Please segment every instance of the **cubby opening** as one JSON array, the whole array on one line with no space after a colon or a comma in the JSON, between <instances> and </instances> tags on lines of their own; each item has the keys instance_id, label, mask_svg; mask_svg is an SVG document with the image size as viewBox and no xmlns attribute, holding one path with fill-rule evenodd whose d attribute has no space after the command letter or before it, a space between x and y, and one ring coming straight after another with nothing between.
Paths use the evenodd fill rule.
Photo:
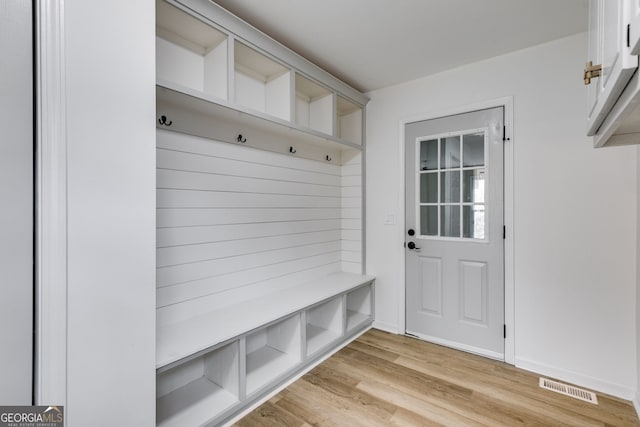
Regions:
<instances>
[{"instance_id":1,"label":"cubby opening","mask_svg":"<svg viewBox=\"0 0 640 427\"><path fill-rule=\"evenodd\" d=\"M295 80L295 121L297 125L315 130L329 135L333 135L333 110L334 98L333 93L324 87L296 73Z\"/></svg>"},{"instance_id":2,"label":"cubby opening","mask_svg":"<svg viewBox=\"0 0 640 427\"><path fill-rule=\"evenodd\" d=\"M158 426L176 426L201 425L232 406L239 402L239 385L240 379L239 364L239 344L237 340L222 347L162 372L157 375L156 390L157 395L156 408L156 421Z\"/></svg>"},{"instance_id":3,"label":"cubby opening","mask_svg":"<svg viewBox=\"0 0 640 427\"><path fill-rule=\"evenodd\" d=\"M291 73L290 69L236 40L234 44L235 92L235 103L240 105L287 121L291 121Z\"/></svg>"},{"instance_id":4,"label":"cubby opening","mask_svg":"<svg viewBox=\"0 0 640 427\"><path fill-rule=\"evenodd\" d=\"M346 294L347 314L347 332L351 331L363 325L371 323L372 313L371 309L372 305L372 285L366 285Z\"/></svg>"},{"instance_id":5,"label":"cubby opening","mask_svg":"<svg viewBox=\"0 0 640 427\"><path fill-rule=\"evenodd\" d=\"M162 0L157 0L156 5L156 77L159 82L167 82L192 89L225 101L228 97L227 35L178 8Z\"/></svg>"},{"instance_id":6,"label":"cubby opening","mask_svg":"<svg viewBox=\"0 0 640 427\"><path fill-rule=\"evenodd\" d=\"M342 297L337 297L310 309L306 311L306 337L307 357L312 355L341 337L343 332Z\"/></svg>"},{"instance_id":7,"label":"cubby opening","mask_svg":"<svg viewBox=\"0 0 640 427\"><path fill-rule=\"evenodd\" d=\"M337 118L336 135L339 138L345 141L361 145L362 143L362 108L358 105L338 95L336 103L336 114Z\"/></svg>"},{"instance_id":8,"label":"cubby opening","mask_svg":"<svg viewBox=\"0 0 640 427\"><path fill-rule=\"evenodd\" d=\"M277 378L285 374L301 362L300 316L299 314L261 329L251 334L246 337L246 390L248 396L268 385Z\"/></svg>"}]
</instances>

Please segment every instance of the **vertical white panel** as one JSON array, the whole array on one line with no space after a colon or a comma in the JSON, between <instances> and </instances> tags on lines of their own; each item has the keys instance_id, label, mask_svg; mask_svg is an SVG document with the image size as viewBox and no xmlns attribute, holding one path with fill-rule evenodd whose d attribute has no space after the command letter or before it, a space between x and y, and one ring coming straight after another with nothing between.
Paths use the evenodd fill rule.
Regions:
<instances>
[{"instance_id":1,"label":"vertical white panel","mask_svg":"<svg viewBox=\"0 0 640 427\"><path fill-rule=\"evenodd\" d=\"M290 98L291 90L291 72L287 72L277 77L266 83L266 99L265 110L267 113L287 121L291 120L291 102Z\"/></svg>"},{"instance_id":2,"label":"vertical white panel","mask_svg":"<svg viewBox=\"0 0 640 427\"><path fill-rule=\"evenodd\" d=\"M169 81L197 90L202 91L204 87L204 62L203 57L195 53L173 43L156 36L156 79Z\"/></svg>"},{"instance_id":3,"label":"vertical white panel","mask_svg":"<svg viewBox=\"0 0 640 427\"><path fill-rule=\"evenodd\" d=\"M310 114L309 127L327 134L331 134L333 130L333 95L331 94L311 101L309 106L310 110Z\"/></svg>"},{"instance_id":4,"label":"vertical white panel","mask_svg":"<svg viewBox=\"0 0 640 427\"><path fill-rule=\"evenodd\" d=\"M157 376L156 389L157 397L162 397L184 386L189 383L202 377L204 372L204 357L198 357L177 367L161 373Z\"/></svg>"},{"instance_id":5,"label":"vertical white panel","mask_svg":"<svg viewBox=\"0 0 640 427\"><path fill-rule=\"evenodd\" d=\"M115 407L120 418L130 425L153 427L155 410L155 162L155 5L153 0L114 0L110 1L84 0L64 2L67 118L68 233L67 390L67 424L71 426L95 425L97 420L113 419Z\"/></svg>"},{"instance_id":6,"label":"vertical white panel","mask_svg":"<svg viewBox=\"0 0 640 427\"><path fill-rule=\"evenodd\" d=\"M357 110L349 114L339 117L339 137L347 141L358 144L362 143L362 110Z\"/></svg>"},{"instance_id":7,"label":"vertical white panel","mask_svg":"<svg viewBox=\"0 0 640 427\"><path fill-rule=\"evenodd\" d=\"M208 379L237 396L239 395L239 344L237 340L230 344L218 349L204 357L204 373Z\"/></svg>"},{"instance_id":8,"label":"vertical white panel","mask_svg":"<svg viewBox=\"0 0 640 427\"><path fill-rule=\"evenodd\" d=\"M223 99L227 99L227 73L227 47L228 45L225 40L209 52L204 59L204 91L216 97Z\"/></svg>"},{"instance_id":9,"label":"vertical white panel","mask_svg":"<svg viewBox=\"0 0 640 427\"><path fill-rule=\"evenodd\" d=\"M240 105L262 112L265 112L265 90L264 83L256 80L240 72L236 71L235 74L235 102Z\"/></svg>"},{"instance_id":10,"label":"vertical white panel","mask_svg":"<svg viewBox=\"0 0 640 427\"><path fill-rule=\"evenodd\" d=\"M488 299L487 290L487 264L483 262L478 262L460 261L459 290L461 297L461 305L460 312L462 320L478 323L485 325L487 324L487 303Z\"/></svg>"},{"instance_id":11,"label":"vertical white panel","mask_svg":"<svg viewBox=\"0 0 640 427\"><path fill-rule=\"evenodd\" d=\"M437 315L442 315L442 260L437 258L420 257L420 265L421 309L426 312Z\"/></svg>"},{"instance_id":12,"label":"vertical white panel","mask_svg":"<svg viewBox=\"0 0 640 427\"><path fill-rule=\"evenodd\" d=\"M295 119L297 124L302 126L309 127L310 125L310 107L308 99L305 97L300 95L296 95L295 102Z\"/></svg>"},{"instance_id":13,"label":"vertical white panel","mask_svg":"<svg viewBox=\"0 0 640 427\"><path fill-rule=\"evenodd\" d=\"M0 144L0 192L2 199L0 206L0 344L3 350L0 354L0 401L2 405L30 405L32 392L32 323L33 293L33 149L32 39L31 2L10 0L0 2L0 90L0 123L2 130L2 140Z\"/></svg>"}]
</instances>

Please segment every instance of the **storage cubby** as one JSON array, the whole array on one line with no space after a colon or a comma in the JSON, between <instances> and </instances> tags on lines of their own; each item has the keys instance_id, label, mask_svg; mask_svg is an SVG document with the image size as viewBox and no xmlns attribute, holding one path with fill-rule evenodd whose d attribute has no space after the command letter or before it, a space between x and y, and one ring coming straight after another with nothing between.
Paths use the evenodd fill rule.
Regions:
<instances>
[{"instance_id":1,"label":"storage cubby","mask_svg":"<svg viewBox=\"0 0 640 427\"><path fill-rule=\"evenodd\" d=\"M236 40L234 44L235 72L235 103L241 106L249 108L287 121L291 121L291 73L290 69Z\"/></svg>"},{"instance_id":2,"label":"storage cubby","mask_svg":"<svg viewBox=\"0 0 640 427\"><path fill-rule=\"evenodd\" d=\"M310 309L306 311L306 340L307 356L310 356L340 338L344 332L343 321L342 298L338 297Z\"/></svg>"},{"instance_id":3,"label":"storage cubby","mask_svg":"<svg viewBox=\"0 0 640 427\"><path fill-rule=\"evenodd\" d=\"M156 421L158 426L178 426L201 425L239 402L239 384L240 380L239 345L238 340L222 347L166 370L157 374L157 384Z\"/></svg>"},{"instance_id":4,"label":"storage cubby","mask_svg":"<svg viewBox=\"0 0 640 427\"><path fill-rule=\"evenodd\" d=\"M289 371L301 362L301 347L300 314L294 316L261 329L251 334L246 337L246 387L247 395L254 393Z\"/></svg>"},{"instance_id":5,"label":"storage cubby","mask_svg":"<svg viewBox=\"0 0 640 427\"><path fill-rule=\"evenodd\" d=\"M333 93L324 87L296 73L295 82L295 121L297 125L315 130L329 135L333 135L333 110L334 98Z\"/></svg>"},{"instance_id":6,"label":"storage cubby","mask_svg":"<svg viewBox=\"0 0 640 427\"><path fill-rule=\"evenodd\" d=\"M370 324L372 319L372 286L370 284L359 288L351 292L347 293L346 298L347 328L347 332L351 331L361 326Z\"/></svg>"},{"instance_id":7,"label":"storage cubby","mask_svg":"<svg viewBox=\"0 0 640 427\"><path fill-rule=\"evenodd\" d=\"M159 82L164 82L185 87L225 101L228 97L228 84L227 35L180 9L162 0L157 0L156 5L156 77Z\"/></svg>"},{"instance_id":8,"label":"storage cubby","mask_svg":"<svg viewBox=\"0 0 640 427\"><path fill-rule=\"evenodd\" d=\"M361 145L362 143L362 116L363 112L361 107L343 97L339 96L338 95L336 105L336 114L337 118L336 131L336 136L345 141Z\"/></svg>"}]
</instances>

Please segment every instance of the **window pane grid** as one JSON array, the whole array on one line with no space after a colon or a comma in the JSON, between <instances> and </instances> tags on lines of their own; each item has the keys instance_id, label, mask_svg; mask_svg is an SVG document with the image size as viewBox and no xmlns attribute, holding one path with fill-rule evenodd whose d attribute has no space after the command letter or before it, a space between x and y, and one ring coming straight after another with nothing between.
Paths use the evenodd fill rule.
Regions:
<instances>
[{"instance_id":1,"label":"window pane grid","mask_svg":"<svg viewBox=\"0 0 640 427\"><path fill-rule=\"evenodd\" d=\"M417 177L419 199L417 205L419 213L420 235L432 237L439 237L463 239L485 239L485 225L484 221L486 212L485 199L486 177L485 152L485 132L474 132L476 133L451 135L419 141L419 161Z\"/></svg>"}]
</instances>

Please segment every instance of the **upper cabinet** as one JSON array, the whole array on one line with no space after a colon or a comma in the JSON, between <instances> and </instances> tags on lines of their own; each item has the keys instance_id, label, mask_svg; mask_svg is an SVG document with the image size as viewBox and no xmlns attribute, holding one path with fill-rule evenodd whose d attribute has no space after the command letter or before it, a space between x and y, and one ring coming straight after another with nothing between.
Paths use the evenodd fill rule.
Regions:
<instances>
[{"instance_id":1,"label":"upper cabinet","mask_svg":"<svg viewBox=\"0 0 640 427\"><path fill-rule=\"evenodd\" d=\"M327 147L331 149L322 159L338 158L330 153L363 147L364 110L369 98L257 30L212 2L205 0L156 0L156 58L158 126L177 131L203 136L211 136L213 127L218 138L230 142L251 144L268 139L281 141L291 153L298 152L293 143L303 142L315 147ZM277 151L282 149L266 143L259 148ZM247 135L253 136L248 143Z\"/></svg>"},{"instance_id":2,"label":"upper cabinet","mask_svg":"<svg viewBox=\"0 0 640 427\"><path fill-rule=\"evenodd\" d=\"M634 118L639 112L634 111L639 101L640 85L636 71L638 67L638 57L634 50L640 43L640 0L591 0L589 17L588 56L584 73L584 81L587 86L588 95L587 116L587 135L594 136L594 146L614 145L640 143L640 126Z\"/></svg>"}]
</instances>

